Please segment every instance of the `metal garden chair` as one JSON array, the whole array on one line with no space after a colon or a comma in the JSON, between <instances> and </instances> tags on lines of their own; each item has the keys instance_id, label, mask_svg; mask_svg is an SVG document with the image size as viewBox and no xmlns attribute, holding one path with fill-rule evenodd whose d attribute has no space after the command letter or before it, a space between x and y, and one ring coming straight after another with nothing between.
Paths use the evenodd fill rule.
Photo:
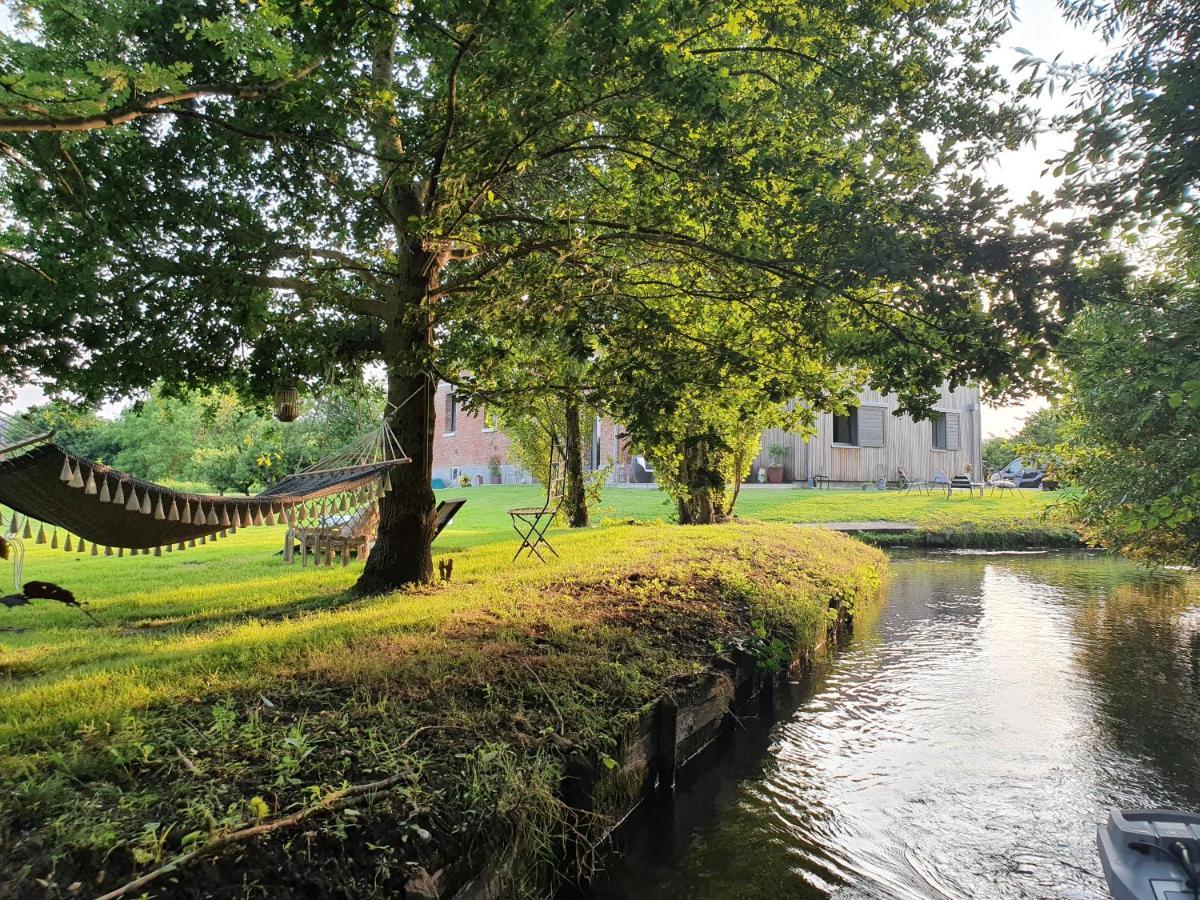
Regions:
<instances>
[{"instance_id":1,"label":"metal garden chair","mask_svg":"<svg viewBox=\"0 0 1200 900\"><path fill-rule=\"evenodd\" d=\"M1011 477L1007 469L1003 469L992 473L987 479L986 484L989 490L989 493L994 494L999 491L1002 497L1005 492L1015 495L1018 485L1016 481Z\"/></svg>"},{"instance_id":2,"label":"metal garden chair","mask_svg":"<svg viewBox=\"0 0 1200 900\"><path fill-rule=\"evenodd\" d=\"M546 537L546 532L565 502L565 457L553 435L550 442L550 454L546 488L546 498L543 506L512 509L508 510L514 529L523 540L513 559L514 563L524 553L529 556L535 555L543 562L547 561L538 548L544 546L557 557L559 556Z\"/></svg>"},{"instance_id":3,"label":"metal garden chair","mask_svg":"<svg viewBox=\"0 0 1200 900\"><path fill-rule=\"evenodd\" d=\"M907 494L914 490L924 493L931 488L929 482L911 477L905 467L897 467L898 485L898 490L903 493Z\"/></svg>"}]
</instances>

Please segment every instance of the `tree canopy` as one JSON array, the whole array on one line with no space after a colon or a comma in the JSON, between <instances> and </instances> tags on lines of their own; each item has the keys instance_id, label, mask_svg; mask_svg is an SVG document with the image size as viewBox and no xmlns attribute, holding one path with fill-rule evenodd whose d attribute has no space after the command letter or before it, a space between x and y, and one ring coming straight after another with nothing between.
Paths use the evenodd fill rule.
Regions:
<instances>
[{"instance_id":1,"label":"tree canopy","mask_svg":"<svg viewBox=\"0 0 1200 900\"><path fill-rule=\"evenodd\" d=\"M166 392L156 384L146 397L121 409L114 417L102 417L89 407L57 401L34 407L20 415L34 431L54 429L56 441L76 454L156 482L195 483L205 490L248 492L253 487L267 488L284 476L316 462L335 448L347 445L377 424L381 400L370 386L339 390L319 404L310 404L296 424L284 425L263 409L246 403L232 391L219 389Z\"/></svg>"},{"instance_id":2,"label":"tree canopy","mask_svg":"<svg viewBox=\"0 0 1200 900\"><path fill-rule=\"evenodd\" d=\"M1055 449L1063 440L1062 430L1064 415L1061 409L1053 405L1032 412L1027 416L1019 430L1010 437L993 437L983 441L981 449L982 461L987 468L993 470L1002 469L1015 458L1021 458L1026 464L1041 468L1055 468L1056 458Z\"/></svg>"},{"instance_id":3,"label":"tree canopy","mask_svg":"<svg viewBox=\"0 0 1200 900\"><path fill-rule=\"evenodd\" d=\"M566 284L560 313L536 320L541 331L569 333L584 315L596 323L589 350L607 362L618 395L632 397L646 368L643 344L670 346L677 393L788 349L796 396L819 403L832 374L850 366L918 411L928 407L940 382L983 379L1010 393L1037 383L1043 360L1078 297L1070 272L1071 237L1039 227L1041 209L1001 213L1003 197L962 172L1028 136L1031 119L983 56L1003 30L1003 3L870 1L854 5L625 0L568 4L467 0L384 4L322 1L179 3L41 0L20 5L20 30L0 38L0 190L10 210L0 229L0 316L0 375L33 372L90 400L145 388L156 380L191 386L228 382L261 393L288 379L310 384L355 377L367 361L387 367L390 424L411 457L381 508L380 537L359 587L372 591L432 577L432 379L488 357L445 358L443 340L466 320L494 324L539 302L549 278Z\"/></svg>"},{"instance_id":4,"label":"tree canopy","mask_svg":"<svg viewBox=\"0 0 1200 900\"><path fill-rule=\"evenodd\" d=\"M1058 449L1066 478L1074 486L1066 502L1091 538L1100 545L1159 563L1200 564L1200 270L1193 236L1184 236L1156 274L1134 280L1118 293L1105 292L1074 322L1062 349L1067 391L1062 405L1064 442Z\"/></svg>"},{"instance_id":5,"label":"tree canopy","mask_svg":"<svg viewBox=\"0 0 1200 900\"><path fill-rule=\"evenodd\" d=\"M1057 164L1055 173L1064 176L1066 199L1096 213L1101 223L1111 226L1165 214L1178 214L1195 223L1200 172L1200 155L1196 152L1195 137L1200 126L1196 97L1200 95L1200 14L1191 0L1157 0L1151 4L1134 0L1059 0L1059 7L1070 21L1095 29L1110 45L1104 59L1067 65L1028 57L1018 67L1030 70L1033 84L1040 89L1072 91L1073 109L1055 123L1061 131L1075 133L1074 144Z\"/></svg>"}]
</instances>

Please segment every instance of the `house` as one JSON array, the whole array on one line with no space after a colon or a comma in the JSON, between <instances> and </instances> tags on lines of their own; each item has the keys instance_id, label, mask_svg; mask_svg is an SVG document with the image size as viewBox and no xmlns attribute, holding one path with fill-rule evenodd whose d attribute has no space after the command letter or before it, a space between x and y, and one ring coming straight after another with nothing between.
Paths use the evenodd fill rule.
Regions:
<instances>
[{"instance_id":1,"label":"house","mask_svg":"<svg viewBox=\"0 0 1200 900\"><path fill-rule=\"evenodd\" d=\"M438 417L433 446L433 479L447 485L456 484L464 475L474 484L528 484L533 482L531 475L510 457L511 439L493 425L485 409L472 412L464 410L452 385L439 383L434 409ZM591 428L592 442L584 461L586 470L592 471L608 465L615 460L627 465L629 461L627 445L620 437L620 428L611 420L598 417ZM614 465L613 484L621 478L622 470Z\"/></svg>"},{"instance_id":2,"label":"house","mask_svg":"<svg viewBox=\"0 0 1200 900\"><path fill-rule=\"evenodd\" d=\"M897 468L903 467L912 477L929 479L939 468L949 476L963 473L968 463L976 474L982 474L981 451L980 397L978 387L964 386L953 389L943 385L932 420L917 421L906 415L895 416L899 398L869 390L860 391L858 405L845 415L821 414L816 421L816 434L805 442L798 434L774 428L764 431L761 451L751 467L753 473L772 464L770 449L774 446L783 447L784 480L806 482L810 477L816 482L846 485L874 482L881 477L895 481Z\"/></svg>"},{"instance_id":3,"label":"house","mask_svg":"<svg viewBox=\"0 0 1200 900\"><path fill-rule=\"evenodd\" d=\"M753 481L759 469L772 465L771 447L783 447L784 481L849 486L876 482L881 477L894 482L898 466L917 478L931 478L939 468L949 476L964 472L967 464L982 474L979 389L967 386L953 389L944 386L932 420L916 421L907 415L895 416L898 398L869 390L860 392L858 405L844 415L820 414L816 424L816 434L806 441L798 434L777 428L764 431L761 450L748 474ZM463 410L452 385L440 384L436 398L438 422L434 438L433 477L449 486L465 476L476 484L500 483L511 484L532 483L530 475L510 458L511 440L492 425L485 410L471 414ZM590 471L615 462L611 484L641 481L646 476L613 420L597 418L585 465Z\"/></svg>"}]
</instances>

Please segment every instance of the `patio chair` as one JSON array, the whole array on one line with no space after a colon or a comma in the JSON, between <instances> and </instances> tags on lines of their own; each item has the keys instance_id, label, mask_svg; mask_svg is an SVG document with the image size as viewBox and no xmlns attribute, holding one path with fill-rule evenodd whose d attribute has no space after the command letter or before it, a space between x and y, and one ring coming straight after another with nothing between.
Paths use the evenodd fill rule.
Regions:
<instances>
[{"instance_id":1,"label":"patio chair","mask_svg":"<svg viewBox=\"0 0 1200 900\"><path fill-rule=\"evenodd\" d=\"M986 484L990 494L995 494L998 490L1002 497L1005 491L1015 494L1018 484L1011 476L1007 468L993 472L988 478Z\"/></svg>"},{"instance_id":2,"label":"patio chair","mask_svg":"<svg viewBox=\"0 0 1200 900\"><path fill-rule=\"evenodd\" d=\"M365 560L373 547L379 523L378 504L373 503L353 513L326 516L318 528L289 528L285 535L283 555L286 563L293 562L298 539L302 567L306 567L311 555L315 564L331 565L334 558L340 556L343 567L348 564L351 551L361 560ZM465 503L466 499L455 499L438 503L434 539L439 535Z\"/></svg>"},{"instance_id":3,"label":"patio chair","mask_svg":"<svg viewBox=\"0 0 1200 900\"><path fill-rule=\"evenodd\" d=\"M1025 469L1021 458L1015 458L1005 467L994 474L999 476L1004 479L1012 481L1019 484L1025 473Z\"/></svg>"},{"instance_id":4,"label":"patio chair","mask_svg":"<svg viewBox=\"0 0 1200 900\"><path fill-rule=\"evenodd\" d=\"M516 508L508 510L514 529L523 540L513 559L514 563L524 552L528 556L536 555L543 563L547 561L538 548L544 546L557 557L559 556L546 537L546 532L565 502L565 458L552 434L551 438L545 502L539 507Z\"/></svg>"},{"instance_id":5,"label":"patio chair","mask_svg":"<svg viewBox=\"0 0 1200 900\"><path fill-rule=\"evenodd\" d=\"M916 479L910 476L905 467L897 467L898 485L898 490L903 493L907 494L914 490L923 493L932 488L928 481Z\"/></svg>"},{"instance_id":6,"label":"patio chair","mask_svg":"<svg viewBox=\"0 0 1200 900\"><path fill-rule=\"evenodd\" d=\"M931 490L935 488L944 491L947 497L951 496L952 492L950 479L943 468L935 468L934 473L930 481Z\"/></svg>"},{"instance_id":7,"label":"patio chair","mask_svg":"<svg viewBox=\"0 0 1200 900\"><path fill-rule=\"evenodd\" d=\"M969 497L978 490L981 497L983 496L984 483L971 480L970 476L965 474L949 477L943 468L936 468L932 482L946 491L947 498L951 496L954 490L967 490Z\"/></svg>"}]
</instances>

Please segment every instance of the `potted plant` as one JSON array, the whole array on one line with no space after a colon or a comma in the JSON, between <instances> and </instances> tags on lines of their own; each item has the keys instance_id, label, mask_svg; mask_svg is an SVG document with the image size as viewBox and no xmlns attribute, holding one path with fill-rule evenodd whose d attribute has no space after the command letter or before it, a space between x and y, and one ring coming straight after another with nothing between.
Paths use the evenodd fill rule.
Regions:
<instances>
[{"instance_id":1,"label":"potted plant","mask_svg":"<svg viewBox=\"0 0 1200 900\"><path fill-rule=\"evenodd\" d=\"M784 445L775 444L768 447L768 455L771 461L771 465L767 467L767 482L773 484L780 484L783 482L785 473L783 462L787 454L787 449Z\"/></svg>"},{"instance_id":2,"label":"potted plant","mask_svg":"<svg viewBox=\"0 0 1200 900\"><path fill-rule=\"evenodd\" d=\"M502 475L501 460L498 455L494 455L489 458L488 465L490 480L490 484L502 484Z\"/></svg>"}]
</instances>

